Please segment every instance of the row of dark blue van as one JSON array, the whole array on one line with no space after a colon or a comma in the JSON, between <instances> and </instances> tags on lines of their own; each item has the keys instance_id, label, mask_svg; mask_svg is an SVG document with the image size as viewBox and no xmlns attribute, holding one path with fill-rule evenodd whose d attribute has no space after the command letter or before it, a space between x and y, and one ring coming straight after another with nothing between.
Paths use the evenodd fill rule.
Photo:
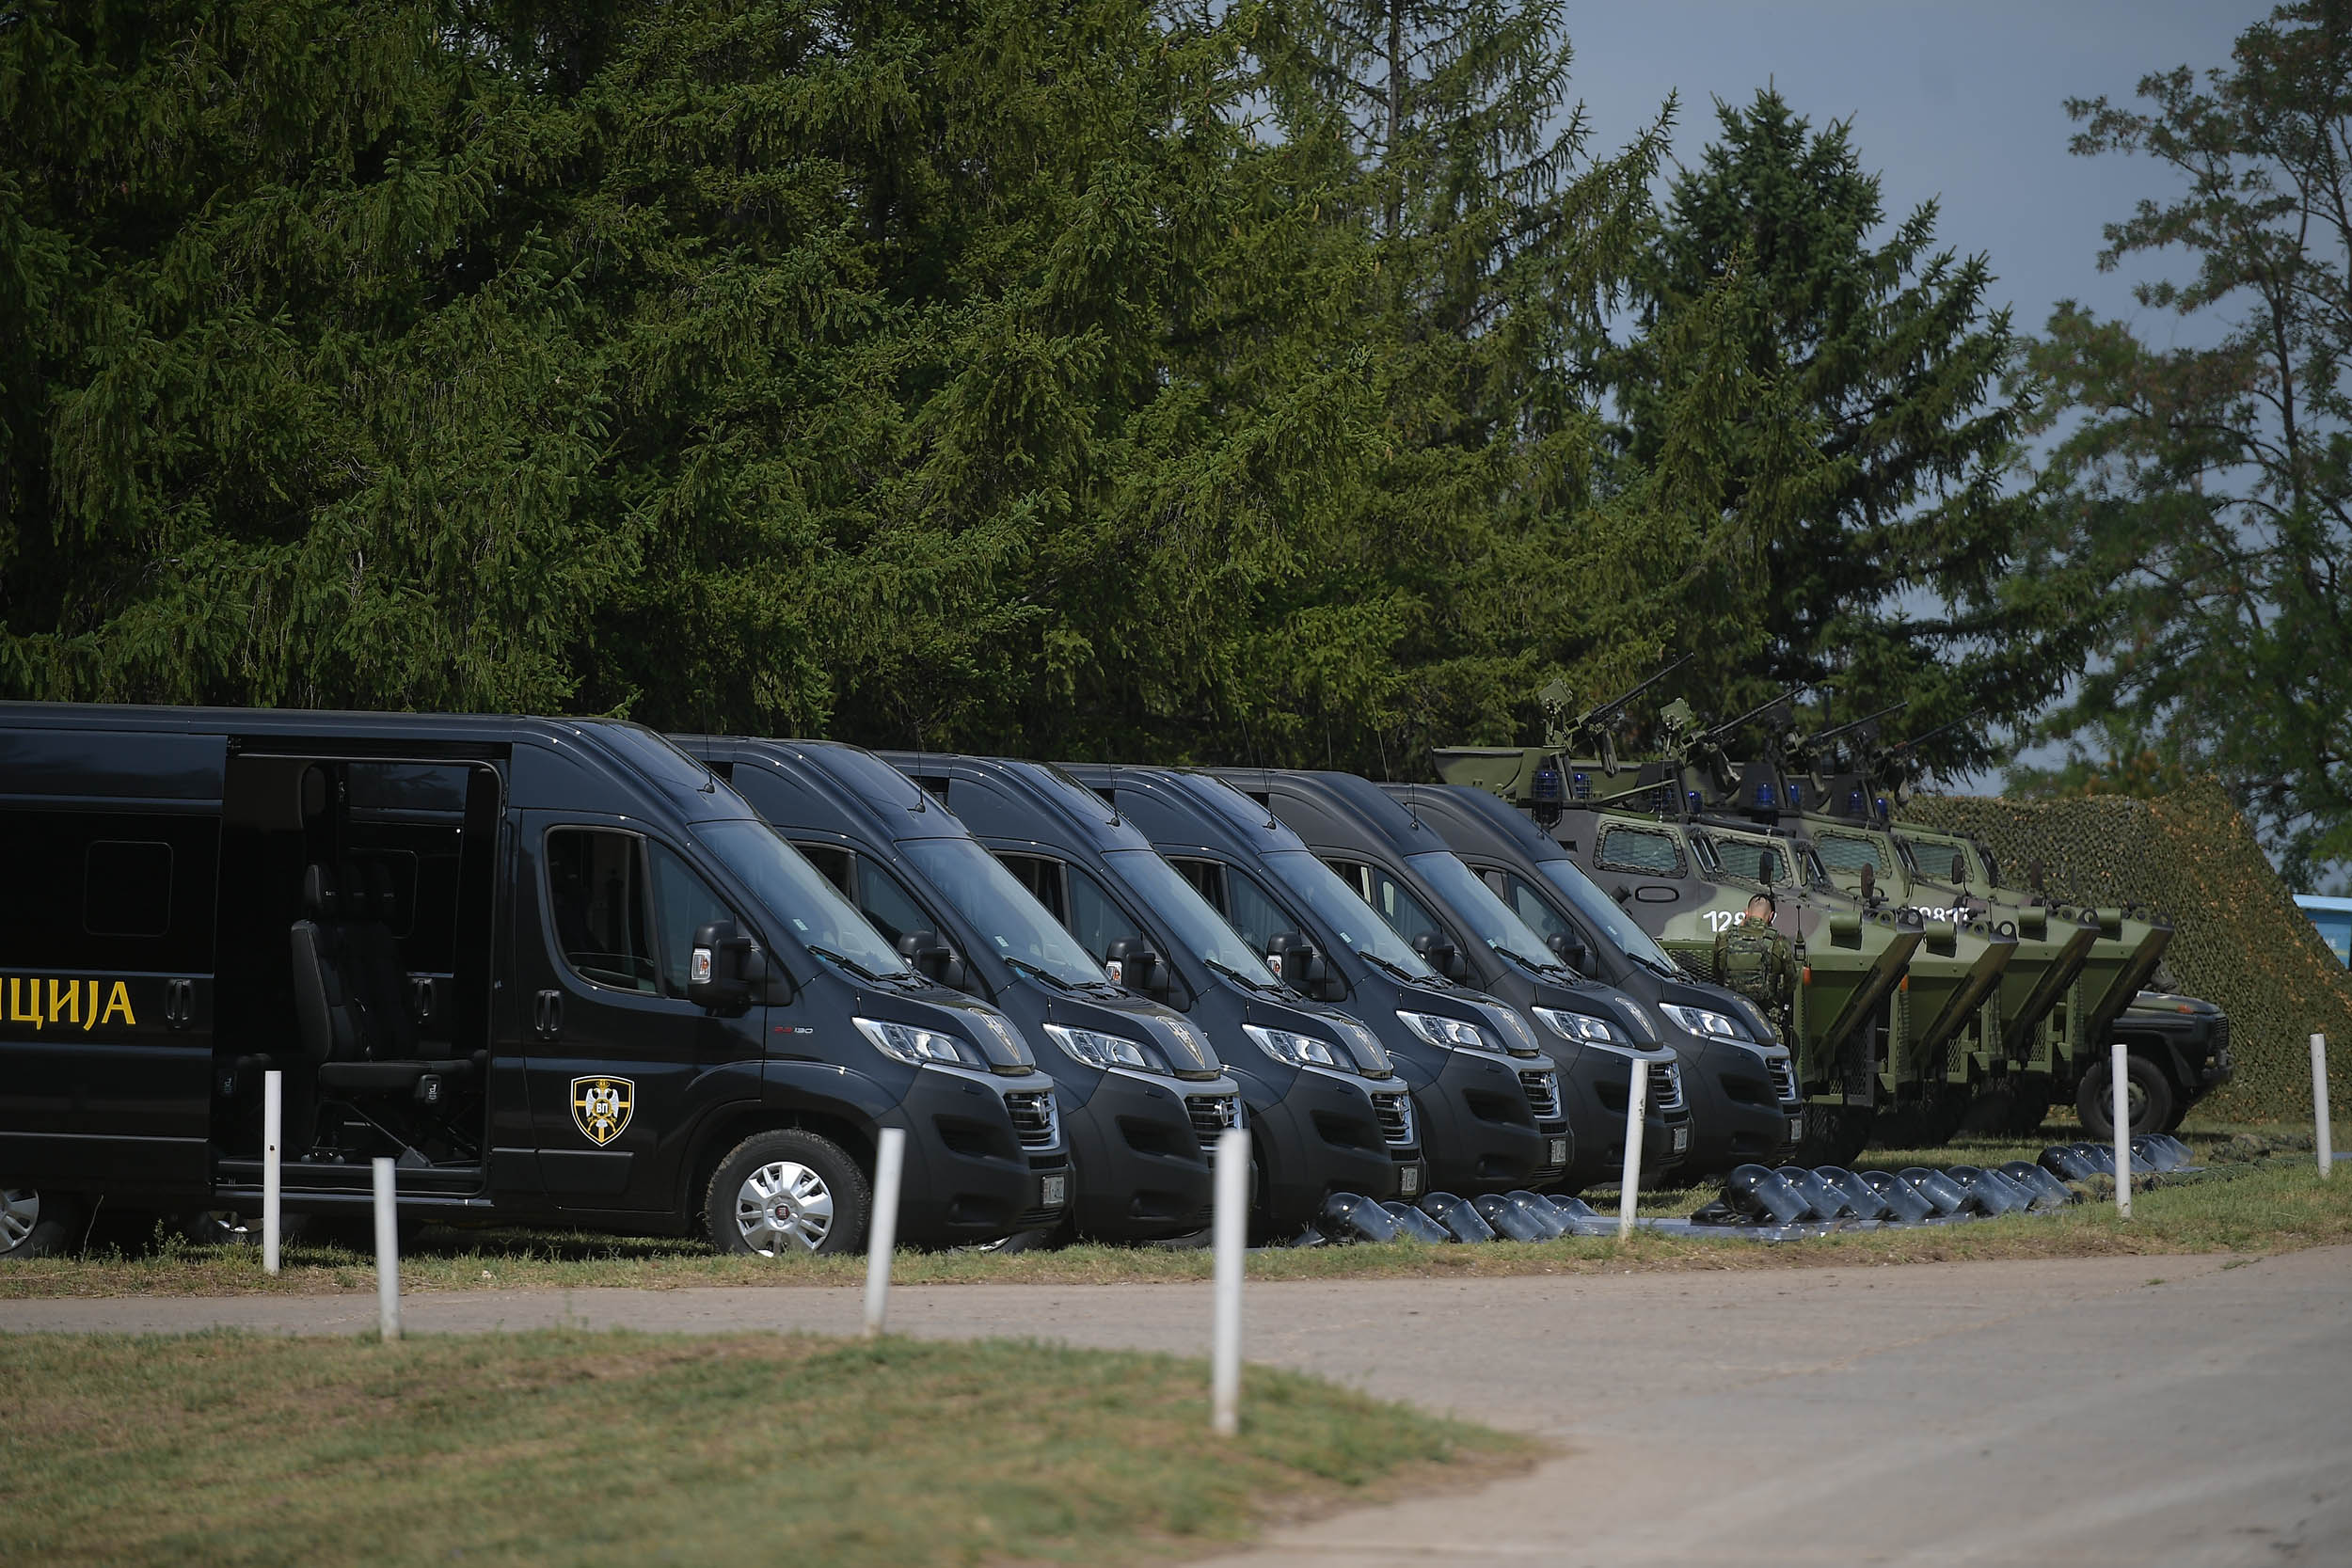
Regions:
<instances>
[{"instance_id":1,"label":"row of dark blue van","mask_svg":"<svg viewBox=\"0 0 2352 1568\"><path fill-rule=\"evenodd\" d=\"M163 1215L259 1212L265 1073L281 1075L284 1206L294 1214L359 1214L376 1157L395 1158L404 1220L688 1234L742 1252L836 1251L862 1243L880 1131L909 1134L898 1235L917 1245L1177 1239L1208 1224L1211 1147L1232 1127L1251 1134L1253 1233L1277 1242L1310 1230L1340 1194L1391 1201L1614 1181L1633 1075L1645 1074L1647 1173L1709 1172L1778 1154L1797 1112L1786 1049L1740 998L1688 980L1510 806L1469 792L1378 785L1344 774L1069 766L649 731L625 721L0 704L0 814L15 895L0 907L0 1258L69 1245L100 1210Z\"/></svg>"}]
</instances>

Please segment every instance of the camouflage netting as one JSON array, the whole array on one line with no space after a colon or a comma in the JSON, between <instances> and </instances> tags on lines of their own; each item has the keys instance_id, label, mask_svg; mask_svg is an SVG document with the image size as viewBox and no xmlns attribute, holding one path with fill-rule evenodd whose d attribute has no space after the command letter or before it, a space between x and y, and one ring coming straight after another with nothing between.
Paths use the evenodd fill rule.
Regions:
<instances>
[{"instance_id":1,"label":"camouflage netting","mask_svg":"<svg viewBox=\"0 0 2352 1568\"><path fill-rule=\"evenodd\" d=\"M2007 884L2024 887L2029 863L2039 860L2053 900L2091 905L2142 904L2166 913L2177 928L2165 961L2175 989L2217 1004L2231 1016L2235 1070L2234 1079L2200 1106L2200 1113L2242 1119L2307 1118L2311 1113L2310 1034L2328 1036L2331 1108L2341 1114L2352 1090L2352 981L2273 869L2244 819L2218 785L2208 781L2153 800L2114 797L2029 803L1995 798L1920 796L1906 803L1901 816L1925 827L1974 835L1992 846Z\"/></svg>"}]
</instances>

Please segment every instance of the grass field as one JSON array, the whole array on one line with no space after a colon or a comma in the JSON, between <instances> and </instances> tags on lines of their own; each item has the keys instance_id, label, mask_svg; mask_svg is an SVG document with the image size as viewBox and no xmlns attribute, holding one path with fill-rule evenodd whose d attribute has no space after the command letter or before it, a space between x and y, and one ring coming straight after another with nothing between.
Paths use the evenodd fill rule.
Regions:
<instances>
[{"instance_id":1,"label":"grass field","mask_svg":"<svg viewBox=\"0 0 2352 1568\"><path fill-rule=\"evenodd\" d=\"M2284 1154L2244 1168L2235 1178L2144 1191L2127 1226L2106 1205L1927 1230L1851 1233L1767 1247L1740 1240L1638 1234L1631 1242L1579 1238L1540 1244L1334 1246L1262 1250L1248 1260L1253 1279L1485 1275L1678 1268L1782 1268L1826 1264L2210 1251L2268 1252L2352 1241L2352 1168L2323 1184L2309 1155ZM697 1242L541 1232L427 1229L403 1259L403 1285L411 1291L537 1287L749 1285L852 1286L863 1279L862 1258L768 1259L722 1256ZM265 1275L253 1245L192 1246L164 1240L153 1244L0 1265L0 1298L168 1293L327 1292L373 1289L373 1262L353 1251L290 1245L280 1275ZM1203 1250L1078 1246L1054 1252L998 1255L969 1252L901 1253L894 1275L901 1283L1105 1283L1206 1279L1211 1260ZM2053 1125L2035 1142L1957 1141L1940 1149L1869 1152L1865 1168L1977 1164L2028 1157L2073 1130ZM2208 1160L2243 1155L2265 1137L2240 1128L2192 1129L2185 1134ZM1711 1189L1645 1194L1643 1212L1685 1215L1712 1195Z\"/></svg>"},{"instance_id":2,"label":"grass field","mask_svg":"<svg viewBox=\"0 0 2352 1568\"><path fill-rule=\"evenodd\" d=\"M1535 1444L1380 1402L1298 1374L1250 1368L1243 1433L1224 1443L1209 1437L1205 1364L1171 1357L1006 1343L847 1342L806 1337L689 1338L556 1332L408 1340L287 1339L217 1334L183 1338L0 1336L0 1562L50 1564L636 1563L950 1564L1025 1560L1100 1562L1186 1553L1246 1537L1268 1517L1292 1518L1395 1489L1470 1484L1533 1461Z\"/></svg>"}]
</instances>

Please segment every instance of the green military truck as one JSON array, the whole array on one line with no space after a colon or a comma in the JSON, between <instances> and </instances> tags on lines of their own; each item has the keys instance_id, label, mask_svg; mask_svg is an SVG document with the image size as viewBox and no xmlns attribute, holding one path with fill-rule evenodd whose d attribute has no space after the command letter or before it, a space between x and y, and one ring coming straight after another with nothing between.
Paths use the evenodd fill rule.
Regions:
<instances>
[{"instance_id":1,"label":"green military truck","mask_svg":"<svg viewBox=\"0 0 2352 1568\"><path fill-rule=\"evenodd\" d=\"M1523 808L1655 939L1701 979L1735 990L1758 1004L1793 1053L1805 1102L1805 1132L1793 1157L1805 1164L1847 1163L1866 1146L1879 1107L1896 1102L1902 1039L1895 1026L1906 974L1928 933L1915 915L1844 896L1800 863L1803 847L1772 834L1697 827L1679 818L1680 782L1669 764L1615 767L1566 764L1553 748L1447 748L1434 753L1439 776L1448 784L1486 789ZM1749 923L1745 913L1755 894L1770 890L1779 906L1769 927Z\"/></svg>"}]
</instances>

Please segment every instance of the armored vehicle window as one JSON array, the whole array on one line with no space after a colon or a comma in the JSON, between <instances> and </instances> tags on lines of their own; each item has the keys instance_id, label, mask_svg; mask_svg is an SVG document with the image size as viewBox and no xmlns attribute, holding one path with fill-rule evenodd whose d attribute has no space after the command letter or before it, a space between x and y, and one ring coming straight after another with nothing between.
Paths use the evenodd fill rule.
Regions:
<instances>
[{"instance_id":1,"label":"armored vehicle window","mask_svg":"<svg viewBox=\"0 0 2352 1568\"><path fill-rule=\"evenodd\" d=\"M1777 884L1790 879L1783 853L1775 847L1746 840L1719 840L1714 841L1714 848L1724 872L1731 877L1765 884Z\"/></svg>"},{"instance_id":2,"label":"armored vehicle window","mask_svg":"<svg viewBox=\"0 0 2352 1568\"><path fill-rule=\"evenodd\" d=\"M649 993L659 990L640 840L630 834L602 830L564 829L549 832L547 840L547 879L558 945L569 966L583 978L597 984Z\"/></svg>"},{"instance_id":3,"label":"armored vehicle window","mask_svg":"<svg viewBox=\"0 0 2352 1568\"><path fill-rule=\"evenodd\" d=\"M1597 848L1597 863L1606 870L1680 877L1687 867L1681 848L1673 834L1650 829L1613 825L1602 830Z\"/></svg>"},{"instance_id":4,"label":"armored vehicle window","mask_svg":"<svg viewBox=\"0 0 2352 1568\"><path fill-rule=\"evenodd\" d=\"M649 847L663 976L668 995L685 997L694 932L702 925L716 921L734 921L737 917L677 854L659 843Z\"/></svg>"},{"instance_id":5,"label":"armored vehicle window","mask_svg":"<svg viewBox=\"0 0 2352 1568\"><path fill-rule=\"evenodd\" d=\"M85 856L84 928L90 935L160 937L168 930L173 870L173 852L167 843L103 840L91 843Z\"/></svg>"},{"instance_id":6,"label":"armored vehicle window","mask_svg":"<svg viewBox=\"0 0 2352 1568\"><path fill-rule=\"evenodd\" d=\"M1820 861L1831 872L1857 872L1867 866L1881 880L1892 877L1894 869L1880 846L1872 839L1833 832L1815 834L1814 847Z\"/></svg>"}]
</instances>

